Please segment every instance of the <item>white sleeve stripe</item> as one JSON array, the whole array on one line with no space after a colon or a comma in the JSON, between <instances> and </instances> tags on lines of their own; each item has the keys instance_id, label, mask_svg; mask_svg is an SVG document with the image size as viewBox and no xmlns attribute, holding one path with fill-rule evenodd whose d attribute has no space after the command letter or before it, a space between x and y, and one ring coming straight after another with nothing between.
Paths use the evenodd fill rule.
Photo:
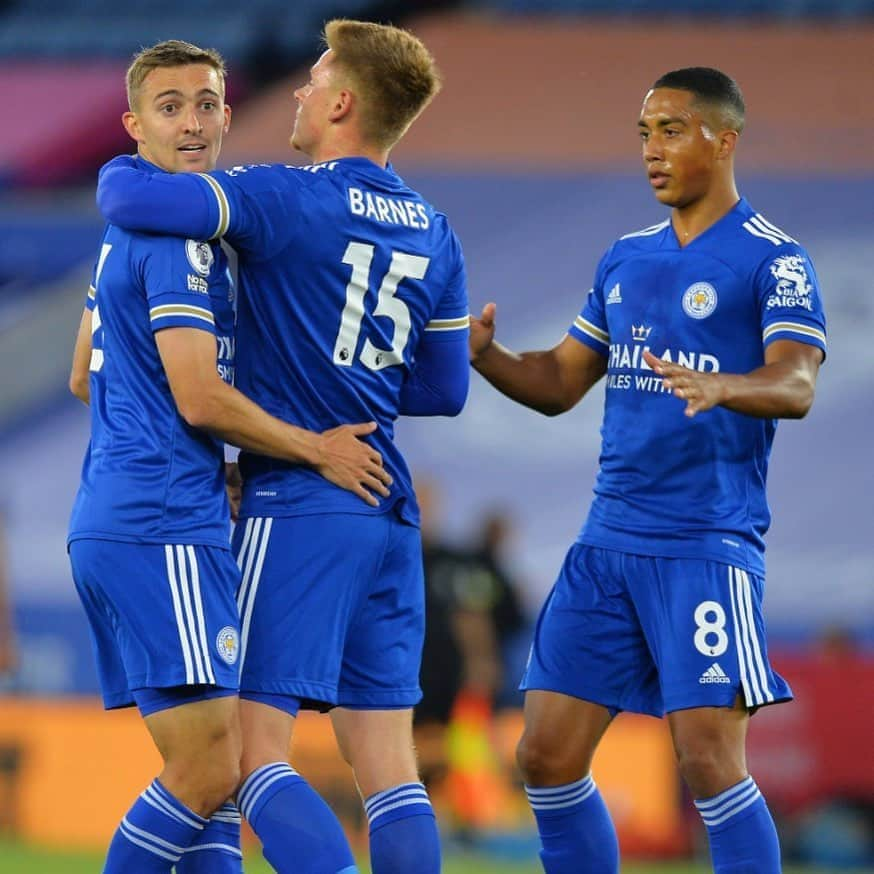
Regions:
<instances>
[{"instance_id":1,"label":"white sleeve stripe","mask_svg":"<svg viewBox=\"0 0 874 874\"><path fill-rule=\"evenodd\" d=\"M609 335L605 332L585 319L581 316L577 316L574 322L574 327L578 330L586 334L604 345L608 345L609 339Z\"/></svg>"},{"instance_id":2,"label":"white sleeve stripe","mask_svg":"<svg viewBox=\"0 0 874 874\"><path fill-rule=\"evenodd\" d=\"M449 331L469 328L470 320L469 314L462 317L451 319L433 319L425 325L425 331Z\"/></svg>"},{"instance_id":3,"label":"white sleeve stripe","mask_svg":"<svg viewBox=\"0 0 874 874\"><path fill-rule=\"evenodd\" d=\"M219 183L210 175L203 173L199 173L198 175L206 181L212 190L216 198L219 212L219 219L218 224L211 238L213 239L223 236L227 231L229 224L229 216L230 210L227 198Z\"/></svg>"},{"instance_id":4,"label":"white sleeve stripe","mask_svg":"<svg viewBox=\"0 0 874 874\"><path fill-rule=\"evenodd\" d=\"M189 317L203 320L212 325L215 325L213 314L208 309L204 309L188 305L178 305L169 304L151 308L149 314L152 321L162 318L173 317Z\"/></svg>"},{"instance_id":5,"label":"white sleeve stripe","mask_svg":"<svg viewBox=\"0 0 874 874\"><path fill-rule=\"evenodd\" d=\"M763 341L778 333L787 332L800 334L818 340L825 346L827 342L825 333L821 330L801 323L783 322L776 322L767 326L763 332Z\"/></svg>"},{"instance_id":6,"label":"white sleeve stripe","mask_svg":"<svg viewBox=\"0 0 874 874\"><path fill-rule=\"evenodd\" d=\"M94 286L90 285L88 289L87 295L88 299L93 300L96 298L96 290Z\"/></svg>"}]
</instances>

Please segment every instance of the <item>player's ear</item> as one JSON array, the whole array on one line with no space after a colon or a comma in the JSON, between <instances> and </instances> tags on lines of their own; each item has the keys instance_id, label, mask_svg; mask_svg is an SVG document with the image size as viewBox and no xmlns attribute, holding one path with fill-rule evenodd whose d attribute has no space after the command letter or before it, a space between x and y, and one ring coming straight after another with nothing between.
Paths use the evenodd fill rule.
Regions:
<instances>
[{"instance_id":1,"label":"player's ear","mask_svg":"<svg viewBox=\"0 0 874 874\"><path fill-rule=\"evenodd\" d=\"M733 130L724 130L719 133L718 142L717 158L723 160L732 156L735 150L739 134Z\"/></svg>"},{"instance_id":2,"label":"player's ear","mask_svg":"<svg viewBox=\"0 0 874 874\"><path fill-rule=\"evenodd\" d=\"M224 119L223 132L226 133L228 132L230 125L232 113L231 107L225 104L224 107Z\"/></svg>"},{"instance_id":3,"label":"player's ear","mask_svg":"<svg viewBox=\"0 0 874 874\"><path fill-rule=\"evenodd\" d=\"M349 114L353 107L355 98L351 91L344 89L337 92L330 110L329 115L329 120L333 122L339 121Z\"/></svg>"},{"instance_id":4,"label":"player's ear","mask_svg":"<svg viewBox=\"0 0 874 874\"><path fill-rule=\"evenodd\" d=\"M130 137L135 141L139 143L145 141L141 131L137 116L133 111L126 111L122 117L122 123Z\"/></svg>"}]
</instances>

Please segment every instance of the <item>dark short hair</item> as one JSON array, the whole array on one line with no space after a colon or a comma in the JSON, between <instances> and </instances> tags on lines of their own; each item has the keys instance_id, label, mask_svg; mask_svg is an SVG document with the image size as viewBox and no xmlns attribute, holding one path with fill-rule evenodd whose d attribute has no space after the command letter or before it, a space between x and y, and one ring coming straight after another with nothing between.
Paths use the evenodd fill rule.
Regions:
<instances>
[{"instance_id":1,"label":"dark short hair","mask_svg":"<svg viewBox=\"0 0 874 874\"><path fill-rule=\"evenodd\" d=\"M719 112L722 122L739 133L743 130L745 118L745 104L740 88L732 78L719 70L706 67L688 67L668 72L655 81L652 88L665 88L683 90L693 93L695 103L714 109Z\"/></svg>"}]
</instances>

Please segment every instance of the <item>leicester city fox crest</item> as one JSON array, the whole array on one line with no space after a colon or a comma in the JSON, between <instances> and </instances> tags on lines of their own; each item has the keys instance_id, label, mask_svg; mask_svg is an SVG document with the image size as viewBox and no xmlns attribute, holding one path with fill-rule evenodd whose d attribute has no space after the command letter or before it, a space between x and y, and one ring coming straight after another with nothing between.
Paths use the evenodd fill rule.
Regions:
<instances>
[{"instance_id":1,"label":"leicester city fox crest","mask_svg":"<svg viewBox=\"0 0 874 874\"><path fill-rule=\"evenodd\" d=\"M236 663L239 653L239 635L237 629L231 626L226 626L221 629L216 638L216 648L219 655L228 665L232 665Z\"/></svg>"}]
</instances>

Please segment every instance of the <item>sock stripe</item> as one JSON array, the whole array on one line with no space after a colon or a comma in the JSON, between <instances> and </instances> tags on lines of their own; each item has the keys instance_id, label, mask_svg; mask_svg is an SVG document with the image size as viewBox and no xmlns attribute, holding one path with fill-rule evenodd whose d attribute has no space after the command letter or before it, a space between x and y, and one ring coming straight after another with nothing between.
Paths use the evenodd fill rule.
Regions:
<instances>
[{"instance_id":1,"label":"sock stripe","mask_svg":"<svg viewBox=\"0 0 874 874\"><path fill-rule=\"evenodd\" d=\"M120 823L120 830L126 839L156 855L174 862L178 861L184 848L170 843L151 833L132 825L125 816Z\"/></svg>"},{"instance_id":2,"label":"sock stripe","mask_svg":"<svg viewBox=\"0 0 874 874\"><path fill-rule=\"evenodd\" d=\"M240 849L234 845L217 842L206 843L194 845L184 849L182 853L189 853L206 850L220 850L228 853L238 858L242 859L242 853Z\"/></svg>"},{"instance_id":3,"label":"sock stripe","mask_svg":"<svg viewBox=\"0 0 874 874\"><path fill-rule=\"evenodd\" d=\"M285 762L269 764L253 771L243 784L237 796L237 804L243 816L251 821L250 815L254 806L265 790L271 785L281 779L300 776Z\"/></svg>"},{"instance_id":4,"label":"sock stripe","mask_svg":"<svg viewBox=\"0 0 874 874\"><path fill-rule=\"evenodd\" d=\"M241 816L236 806L231 803L226 803L214 813L210 819L214 821L233 824L241 824Z\"/></svg>"},{"instance_id":5,"label":"sock stripe","mask_svg":"<svg viewBox=\"0 0 874 874\"><path fill-rule=\"evenodd\" d=\"M394 809L405 804L431 803L423 783L414 784L405 784L376 794L365 800L364 805L367 816L371 820L390 809Z\"/></svg>"},{"instance_id":6,"label":"sock stripe","mask_svg":"<svg viewBox=\"0 0 874 874\"><path fill-rule=\"evenodd\" d=\"M709 827L718 825L743 811L758 800L762 796L751 776L744 781L712 798L694 802L705 825Z\"/></svg>"},{"instance_id":7,"label":"sock stripe","mask_svg":"<svg viewBox=\"0 0 874 874\"><path fill-rule=\"evenodd\" d=\"M533 810L552 810L574 806L580 803L597 791L597 786L592 778L589 776L577 782L556 787L540 788L526 786L525 790L528 797L529 803Z\"/></svg>"},{"instance_id":8,"label":"sock stripe","mask_svg":"<svg viewBox=\"0 0 874 874\"><path fill-rule=\"evenodd\" d=\"M205 827L207 820L201 817L193 811L184 807L155 780L140 796L149 805L165 814L169 817L187 826L201 830Z\"/></svg>"}]
</instances>

